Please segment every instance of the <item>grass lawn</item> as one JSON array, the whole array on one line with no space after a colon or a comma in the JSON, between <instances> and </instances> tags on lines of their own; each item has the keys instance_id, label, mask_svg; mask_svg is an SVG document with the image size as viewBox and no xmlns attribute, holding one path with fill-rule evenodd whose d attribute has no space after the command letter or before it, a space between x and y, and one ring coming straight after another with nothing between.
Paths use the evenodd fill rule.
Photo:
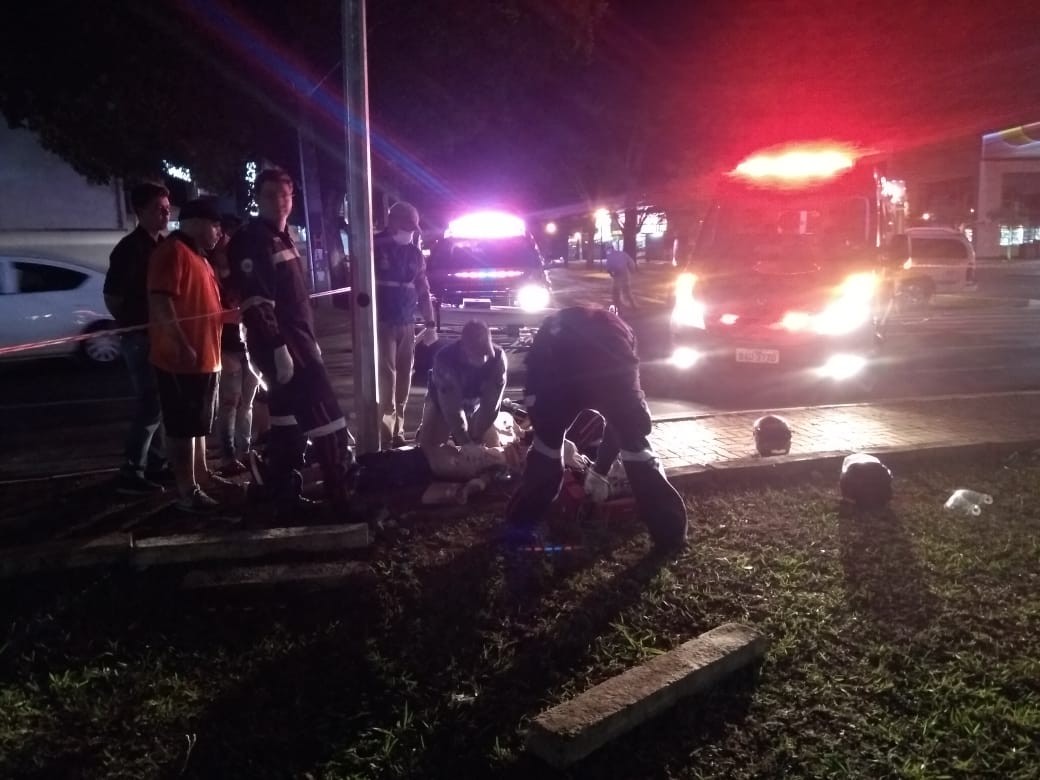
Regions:
<instances>
[{"instance_id":1,"label":"grass lawn","mask_svg":"<svg viewBox=\"0 0 1040 780\"><path fill-rule=\"evenodd\" d=\"M1040 776L1040 462L1021 458L1005 466L964 467L900 476L890 513L841 517L832 478L793 486L688 496L694 527L690 552L661 567L648 560L643 533L597 534L594 556L506 561L487 543L494 517L412 517L409 537L372 552L375 580L348 593L196 596L176 590L177 572L111 573L4 583L0 651L0 777L237 777L784 778L1034 778ZM747 674L618 740L567 773L556 775L522 750L524 725L540 710L728 620L753 622L771 638L772 647L756 682ZM997 501L978 518L953 517L941 509L950 489L967 486L992 492Z\"/></svg>"}]
</instances>

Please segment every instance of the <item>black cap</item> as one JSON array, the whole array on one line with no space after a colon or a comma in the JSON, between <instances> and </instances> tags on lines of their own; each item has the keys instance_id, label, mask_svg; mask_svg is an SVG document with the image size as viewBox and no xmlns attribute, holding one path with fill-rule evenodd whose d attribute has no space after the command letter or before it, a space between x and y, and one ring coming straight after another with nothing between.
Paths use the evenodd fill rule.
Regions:
<instances>
[{"instance_id":1,"label":"black cap","mask_svg":"<svg viewBox=\"0 0 1040 780\"><path fill-rule=\"evenodd\" d=\"M199 198L186 203L181 207L178 219L181 222L190 219L203 219L219 223L221 220L221 214L215 198Z\"/></svg>"}]
</instances>

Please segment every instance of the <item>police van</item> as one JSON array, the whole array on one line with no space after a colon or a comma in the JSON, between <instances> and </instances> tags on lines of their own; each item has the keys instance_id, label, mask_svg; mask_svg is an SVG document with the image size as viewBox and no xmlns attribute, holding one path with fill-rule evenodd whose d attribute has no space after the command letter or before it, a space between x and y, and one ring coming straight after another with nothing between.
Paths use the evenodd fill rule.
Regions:
<instances>
[{"instance_id":1,"label":"police van","mask_svg":"<svg viewBox=\"0 0 1040 780\"><path fill-rule=\"evenodd\" d=\"M514 215L498 212L477 212L451 220L442 236L432 242L427 260L427 275L433 297L438 328L455 328L474 318L482 319L491 327L518 334L521 328L536 328L553 310L552 290L545 259L523 220Z\"/></svg>"}]
</instances>

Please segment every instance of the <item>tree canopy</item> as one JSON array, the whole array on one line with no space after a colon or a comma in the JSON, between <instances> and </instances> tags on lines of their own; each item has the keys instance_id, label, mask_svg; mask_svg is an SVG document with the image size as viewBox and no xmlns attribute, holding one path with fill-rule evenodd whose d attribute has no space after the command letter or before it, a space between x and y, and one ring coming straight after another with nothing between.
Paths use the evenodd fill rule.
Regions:
<instances>
[{"instance_id":1,"label":"tree canopy","mask_svg":"<svg viewBox=\"0 0 1040 780\"><path fill-rule=\"evenodd\" d=\"M604 198L623 205L684 198L694 191L696 179L767 143L810 137L833 137L906 146L1037 118L1040 83L1027 77L1040 59L1036 33L1040 3L1010 0L991 8L966 0L950 0L939 15L927 4L888 0L699 0L687 3L653 0L368 0L368 40L375 177L427 209L496 202L528 209L555 206L584 210ZM152 4L105 0L88 3L36 0L5 8L6 43L0 50L0 109L11 124L30 128L53 150L94 181L157 175L164 159L191 167L201 181L220 188L237 182L243 160L263 157L294 168L297 127L302 125L319 150L320 170L330 187L343 181L342 44L339 0L290 3L283 0L197 0Z\"/></svg>"}]
</instances>

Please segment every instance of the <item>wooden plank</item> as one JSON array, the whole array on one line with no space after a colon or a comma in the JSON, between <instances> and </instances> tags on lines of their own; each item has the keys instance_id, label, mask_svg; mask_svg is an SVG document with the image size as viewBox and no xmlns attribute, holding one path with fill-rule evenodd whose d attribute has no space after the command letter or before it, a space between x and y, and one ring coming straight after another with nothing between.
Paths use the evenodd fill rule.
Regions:
<instances>
[{"instance_id":1,"label":"wooden plank","mask_svg":"<svg viewBox=\"0 0 1040 780\"><path fill-rule=\"evenodd\" d=\"M277 553L298 552L328 552L366 547L370 544L368 524L343 524L197 534L183 534L136 539L131 550L131 562L140 568L156 565L177 564L208 560L238 560L256 558Z\"/></svg>"},{"instance_id":2,"label":"wooden plank","mask_svg":"<svg viewBox=\"0 0 1040 780\"><path fill-rule=\"evenodd\" d=\"M672 706L681 699L708 688L739 668L763 658L768 645L767 639L749 625L732 623L723 625L596 686L568 701L543 712L533 722L527 736L527 748L554 767L565 767L586 756L618 736L636 727Z\"/></svg>"},{"instance_id":3,"label":"wooden plank","mask_svg":"<svg viewBox=\"0 0 1040 780\"><path fill-rule=\"evenodd\" d=\"M337 588L356 583L359 579L374 576L371 567L364 563L348 561L341 562L263 565L214 570L194 570L185 575L181 583L182 588L189 590L211 590L226 589L241 590L288 587L312 590Z\"/></svg>"}]
</instances>

